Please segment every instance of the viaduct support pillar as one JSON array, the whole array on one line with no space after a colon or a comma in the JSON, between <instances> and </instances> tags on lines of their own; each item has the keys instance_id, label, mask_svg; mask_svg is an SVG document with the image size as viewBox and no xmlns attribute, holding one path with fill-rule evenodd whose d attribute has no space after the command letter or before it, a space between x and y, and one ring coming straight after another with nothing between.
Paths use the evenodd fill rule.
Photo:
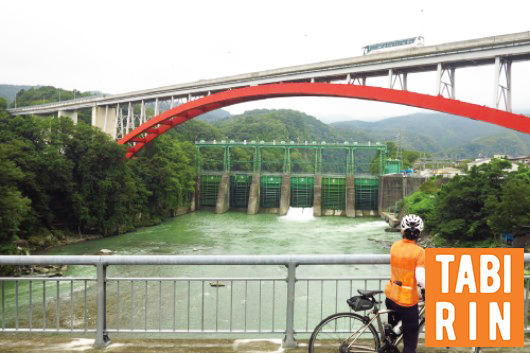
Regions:
<instances>
[{"instance_id":1,"label":"viaduct support pillar","mask_svg":"<svg viewBox=\"0 0 530 353\"><path fill-rule=\"evenodd\" d=\"M110 135L115 139L116 137L117 115L117 111L116 107L102 106L94 106L92 109L92 118L91 125L100 128L104 132Z\"/></svg>"},{"instance_id":2,"label":"viaduct support pillar","mask_svg":"<svg viewBox=\"0 0 530 353\"><path fill-rule=\"evenodd\" d=\"M287 213L290 206L290 175L285 173L282 177L281 195L280 200L279 216L285 216Z\"/></svg>"},{"instance_id":3,"label":"viaduct support pillar","mask_svg":"<svg viewBox=\"0 0 530 353\"><path fill-rule=\"evenodd\" d=\"M78 114L76 110L59 110L58 113L58 117L67 117L71 119L74 123L75 124L77 124L78 120Z\"/></svg>"},{"instance_id":4,"label":"viaduct support pillar","mask_svg":"<svg viewBox=\"0 0 530 353\"><path fill-rule=\"evenodd\" d=\"M219 186L215 213L220 214L227 212L229 208L229 195L230 177L229 173L225 172L222 176Z\"/></svg>"},{"instance_id":5,"label":"viaduct support pillar","mask_svg":"<svg viewBox=\"0 0 530 353\"><path fill-rule=\"evenodd\" d=\"M320 174L316 174L314 178L314 182L313 203L313 213L314 217L320 217L322 212L321 208L322 188L322 177Z\"/></svg>"},{"instance_id":6,"label":"viaduct support pillar","mask_svg":"<svg viewBox=\"0 0 530 353\"><path fill-rule=\"evenodd\" d=\"M346 213L346 217L350 218L354 218L355 216L355 189L354 176L350 175L346 177L346 203L345 207Z\"/></svg>"},{"instance_id":7,"label":"viaduct support pillar","mask_svg":"<svg viewBox=\"0 0 530 353\"><path fill-rule=\"evenodd\" d=\"M247 214L252 215L254 215L258 213L260 204L260 174L258 173L254 173L252 177L252 181L250 186L249 195L248 207Z\"/></svg>"}]
</instances>

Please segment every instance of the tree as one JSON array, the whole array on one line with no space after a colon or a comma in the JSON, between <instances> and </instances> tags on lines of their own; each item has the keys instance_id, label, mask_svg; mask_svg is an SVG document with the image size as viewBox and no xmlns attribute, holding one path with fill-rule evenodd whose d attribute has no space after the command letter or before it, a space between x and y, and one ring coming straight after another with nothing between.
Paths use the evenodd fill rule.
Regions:
<instances>
[{"instance_id":1,"label":"tree","mask_svg":"<svg viewBox=\"0 0 530 353\"><path fill-rule=\"evenodd\" d=\"M172 211L190 201L190 196L193 191L196 176L194 154L195 156L194 146L188 142L182 143L169 136L162 136L147 146L131 163L132 172L143 181L142 197L144 201L142 205L142 213L146 216L162 219L171 215Z\"/></svg>"},{"instance_id":2,"label":"tree","mask_svg":"<svg viewBox=\"0 0 530 353\"><path fill-rule=\"evenodd\" d=\"M16 99L17 105L18 107L25 106L29 106L43 104L60 101L69 100L80 97L89 96L94 94L90 92L80 92L76 90L70 91L50 86L42 86L40 87L33 87L26 90L23 89L17 92Z\"/></svg>"},{"instance_id":3,"label":"tree","mask_svg":"<svg viewBox=\"0 0 530 353\"><path fill-rule=\"evenodd\" d=\"M509 173L506 178L502 183L500 197L491 196L487 199L486 204L489 214L487 222L491 229L498 233L504 232L515 233L521 226L530 224L530 170L525 166L521 166L517 172Z\"/></svg>"},{"instance_id":4,"label":"tree","mask_svg":"<svg viewBox=\"0 0 530 353\"><path fill-rule=\"evenodd\" d=\"M15 185L24 177L22 171L9 158L12 147L8 144L0 143L0 210L2 210L0 213L0 253L12 253L15 247L14 242L20 229L20 225L31 209L31 200L23 196Z\"/></svg>"},{"instance_id":5,"label":"tree","mask_svg":"<svg viewBox=\"0 0 530 353\"><path fill-rule=\"evenodd\" d=\"M456 176L447 183L443 185L434 202L433 219L433 230L448 240L477 240L492 239L495 233L487 222L492 208L486 207L487 203L491 203L492 198L499 200L501 197L503 181L507 173L505 169L511 164L504 160L495 160L490 163L472 168L467 176Z\"/></svg>"}]
</instances>

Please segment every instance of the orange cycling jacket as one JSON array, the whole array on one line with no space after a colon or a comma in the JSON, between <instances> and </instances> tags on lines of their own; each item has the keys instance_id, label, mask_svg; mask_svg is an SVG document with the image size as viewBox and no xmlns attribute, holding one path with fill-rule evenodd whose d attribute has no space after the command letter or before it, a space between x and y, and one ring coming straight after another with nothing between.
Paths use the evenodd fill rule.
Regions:
<instances>
[{"instance_id":1,"label":"orange cycling jacket","mask_svg":"<svg viewBox=\"0 0 530 353\"><path fill-rule=\"evenodd\" d=\"M403 239L396 242L392 245L390 253L391 257L391 279L387 285L385 291L385 296L400 306L410 307L416 305L419 300L416 277L416 267L425 267L425 250L412 240Z\"/></svg>"}]
</instances>

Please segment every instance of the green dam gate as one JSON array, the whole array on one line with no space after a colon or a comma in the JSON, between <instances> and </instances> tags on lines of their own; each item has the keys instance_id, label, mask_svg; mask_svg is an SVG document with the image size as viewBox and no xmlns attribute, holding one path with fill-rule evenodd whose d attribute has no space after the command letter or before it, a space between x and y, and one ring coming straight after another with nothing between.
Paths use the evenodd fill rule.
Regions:
<instances>
[{"instance_id":1,"label":"green dam gate","mask_svg":"<svg viewBox=\"0 0 530 353\"><path fill-rule=\"evenodd\" d=\"M251 175L230 175L230 205L234 208L247 208L249 199L249 195L251 182Z\"/></svg>"},{"instance_id":2,"label":"green dam gate","mask_svg":"<svg viewBox=\"0 0 530 353\"><path fill-rule=\"evenodd\" d=\"M290 180L291 185L290 188L290 207L297 207L306 208L313 207L314 177L291 177Z\"/></svg>"},{"instance_id":3,"label":"green dam gate","mask_svg":"<svg viewBox=\"0 0 530 353\"><path fill-rule=\"evenodd\" d=\"M282 176L263 176L263 174L260 178L260 208L267 209L271 208L275 209L280 207L281 190L282 180Z\"/></svg>"},{"instance_id":4,"label":"green dam gate","mask_svg":"<svg viewBox=\"0 0 530 353\"><path fill-rule=\"evenodd\" d=\"M216 205L218 194L219 186L221 179L221 175L199 175L199 184L199 207L215 207Z\"/></svg>"},{"instance_id":5,"label":"green dam gate","mask_svg":"<svg viewBox=\"0 0 530 353\"><path fill-rule=\"evenodd\" d=\"M375 178L355 178L355 201L356 209L365 211L366 210L378 210L378 196L379 180Z\"/></svg>"},{"instance_id":6,"label":"green dam gate","mask_svg":"<svg viewBox=\"0 0 530 353\"><path fill-rule=\"evenodd\" d=\"M321 204L321 208L325 210L344 210L346 207L346 178L322 178L322 189Z\"/></svg>"},{"instance_id":7,"label":"green dam gate","mask_svg":"<svg viewBox=\"0 0 530 353\"><path fill-rule=\"evenodd\" d=\"M224 141L196 142L198 182L196 197L198 207L215 208L216 213L223 213L230 209L247 210L247 214L255 214L261 211L285 214L289 207L313 208L315 216L328 215L345 215L349 217L375 215L384 207L395 199L402 199L398 192L393 192L390 198L381 195L398 183L390 183L384 189L379 183L386 178L385 174L391 173L394 179L403 177L398 172L402 166L400 160L386 160L386 146L382 144L359 144L355 142L338 144L309 142L300 143L290 142L228 142Z\"/></svg>"}]
</instances>

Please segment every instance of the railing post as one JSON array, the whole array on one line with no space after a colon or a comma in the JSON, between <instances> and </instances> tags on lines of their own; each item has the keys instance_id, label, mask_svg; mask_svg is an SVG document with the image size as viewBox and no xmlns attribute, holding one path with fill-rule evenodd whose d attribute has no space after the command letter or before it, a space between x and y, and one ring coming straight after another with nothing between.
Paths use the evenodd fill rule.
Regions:
<instances>
[{"instance_id":1,"label":"railing post","mask_svg":"<svg viewBox=\"0 0 530 353\"><path fill-rule=\"evenodd\" d=\"M282 345L283 348L297 348L297 343L294 336L295 335L294 326L294 312L296 273L296 269L297 265L295 262L289 262L287 266L288 271L287 276L287 307L286 326L286 330L284 339Z\"/></svg>"},{"instance_id":2,"label":"railing post","mask_svg":"<svg viewBox=\"0 0 530 353\"><path fill-rule=\"evenodd\" d=\"M95 348L103 348L107 346L110 342L109 338L106 331L106 271L107 265L100 263L96 264L97 272L97 276L96 280L97 284L97 308L96 331L96 337L94 345Z\"/></svg>"}]
</instances>

